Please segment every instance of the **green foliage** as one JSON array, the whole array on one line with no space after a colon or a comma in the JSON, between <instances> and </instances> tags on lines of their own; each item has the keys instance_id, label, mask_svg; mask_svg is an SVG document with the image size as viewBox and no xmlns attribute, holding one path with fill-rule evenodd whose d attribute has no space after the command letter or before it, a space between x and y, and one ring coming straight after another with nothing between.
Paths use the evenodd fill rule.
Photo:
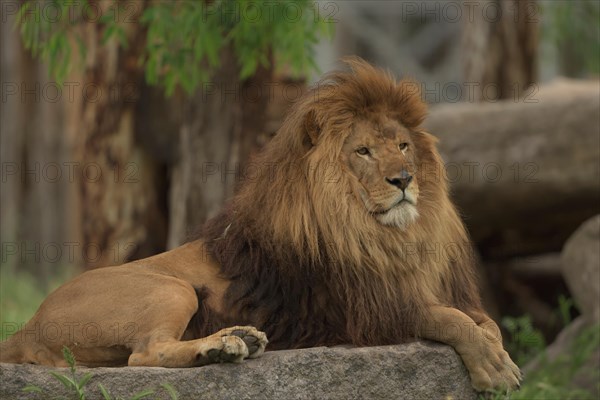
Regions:
<instances>
[{"instance_id":1,"label":"green foliage","mask_svg":"<svg viewBox=\"0 0 600 400\"><path fill-rule=\"evenodd\" d=\"M71 11L73 2L66 0L52 0L47 2L42 0L30 0L23 3L17 15L17 22L20 27L20 31L25 47L31 51L34 56L39 57L49 65L49 72L59 82L63 82L69 70L71 60L72 44L68 33L82 20L78 18L71 18L66 16L72 15ZM73 39L78 42L80 54L83 60L85 49L79 37ZM81 4L85 9L88 0L82 0Z\"/></svg>"},{"instance_id":2,"label":"green foliage","mask_svg":"<svg viewBox=\"0 0 600 400\"><path fill-rule=\"evenodd\" d=\"M574 300L563 295L560 295L558 299L559 305L558 309L560 320L565 327L572 322L571 314L571 310L575 308L575 304Z\"/></svg>"},{"instance_id":3,"label":"green foliage","mask_svg":"<svg viewBox=\"0 0 600 400\"><path fill-rule=\"evenodd\" d=\"M574 62L582 60L584 70L596 74L600 73L600 26L598 22L600 18L600 3L596 0L578 0L576 1L550 1L540 2L545 19L542 32L561 48L569 48L569 55L575 58Z\"/></svg>"},{"instance_id":4,"label":"green foliage","mask_svg":"<svg viewBox=\"0 0 600 400\"><path fill-rule=\"evenodd\" d=\"M571 400L593 400L595 395L583 389L572 387L573 376L585 374L590 374L590 381L600 382L600 370L584 370L584 365L600 347L600 323L583 329L573 341L570 348L560 357L551 361L548 360L545 342L541 333L532 326L529 316L517 317L505 317L502 321L502 325L509 331L509 339L506 345L507 350L521 368L536 357L539 363L537 369L526 374L524 381L519 391L512 393L495 392L480 396L480 400L546 400L550 399ZM565 326L571 323L571 311L574 307L574 300L561 295L558 300L559 306L557 312Z\"/></svg>"},{"instance_id":5,"label":"green foliage","mask_svg":"<svg viewBox=\"0 0 600 400\"><path fill-rule=\"evenodd\" d=\"M515 362L519 365L524 365L545 349L546 344L543 336L541 332L533 327L530 316L523 316L518 318L508 317L503 318L502 325L509 333L510 339L506 346L508 352L515 358Z\"/></svg>"},{"instance_id":6,"label":"green foliage","mask_svg":"<svg viewBox=\"0 0 600 400\"><path fill-rule=\"evenodd\" d=\"M277 66L289 65L296 74L316 68L312 47L317 43L320 34L329 34L333 24L320 14L313 2L302 0L279 2L261 0L257 1L216 1L212 2L194 1L161 2L145 10L140 21L148 28L145 60L147 81L154 84L163 81L168 95L180 84L189 94L203 81L207 80L212 70L220 65L220 54L223 47L231 46L240 67L240 78L244 79L252 75L260 65L269 67L269 53L273 52Z\"/></svg>"},{"instance_id":7,"label":"green foliage","mask_svg":"<svg viewBox=\"0 0 600 400\"><path fill-rule=\"evenodd\" d=\"M82 377L78 377L75 364L75 357L69 348L65 346L62 350L63 357L69 366L69 374L60 374L54 371L50 371L50 374L63 385L67 392L71 394L73 399L82 400L86 399L84 388L91 378L93 374L89 373L84 374ZM27 385L23 390L24 392L33 393L45 394L43 389L34 385ZM52 396L55 398L62 398L59 396Z\"/></svg>"},{"instance_id":8,"label":"green foliage","mask_svg":"<svg viewBox=\"0 0 600 400\"><path fill-rule=\"evenodd\" d=\"M146 31L146 43L139 62L144 66L146 79L150 84L162 84L170 95L178 85L190 94L211 76L212 71L221 64L221 51L228 46L232 49L239 67L241 80L250 77L259 66L269 67L272 54L276 67L290 67L293 73L298 74L317 68L314 61L313 48L321 35L331 35L333 31L332 15L318 9L318 3L307 0L272 1L268 0L218 0L212 1L184 0L151 2L142 12L139 22ZM93 20L100 25L103 45L114 39L125 49L129 44L126 32L127 24L134 23L124 5L141 5L141 2L127 3L113 1L101 17L95 19L85 14L98 9L89 6L88 1L52 0L49 3L55 5L61 18L48 18L45 11L48 3L41 0L27 0L21 8L17 20L25 45L35 55L48 62L52 76L61 83L69 72L72 40L79 43L79 60L85 59L85 47L82 43L79 27L87 21Z\"/></svg>"},{"instance_id":9,"label":"green foliage","mask_svg":"<svg viewBox=\"0 0 600 400\"><path fill-rule=\"evenodd\" d=\"M596 397L591 393L583 389L571 387L571 381L575 375L590 374L590 381L600 382L600 370L584 370L582 366L600 346L600 324L584 329L573 342L567 354L549 363L544 354L538 369L527 374L520 390L510 394L495 392L487 399L498 400L546 400L550 399L571 400L592 400Z\"/></svg>"},{"instance_id":10,"label":"green foliage","mask_svg":"<svg viewBox=\"0 0 600 400\"><path fill-rule=\"evenodd\" d=\"M89 382L93 375L89 372L80 377L77 371L75 357L71 350L65 346L62 351L63 357L69 366L69 374L61 374L52 370L50 374L63 385L70 398L78 400L86 400L85 387ZM66 398L63 394L50 393L35 385L27 385L22 392L39 394L45 399L64 399ZM160 385L169 396L171 400L178 400L178 393L169 383L164 383ZM140 400L152 395L156 394L156 391L148 389L133 395L129 400ZM109 392L102 384L98 384L98 389L105 400L125 400L120 397L112 397Z\"/></svg>"}]
</instances>

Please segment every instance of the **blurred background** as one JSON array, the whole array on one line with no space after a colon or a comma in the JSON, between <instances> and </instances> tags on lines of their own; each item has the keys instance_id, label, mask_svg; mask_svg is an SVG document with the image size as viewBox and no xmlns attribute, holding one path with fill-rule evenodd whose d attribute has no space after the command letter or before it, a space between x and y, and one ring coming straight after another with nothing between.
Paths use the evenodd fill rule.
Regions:
<instances>
[{"instance_id":1,"label":"blurred background","mask_svg":"<svg viewBox=\"0 0 600 400\"><path fill-rule=\"evenodd\" d=\"M505 330L507 346L520 365L530 372L520 398L597 398L600 382L599 320L600 288L600 3L596 1L488 0L466 1L220 1L6 0L1 3L0 69L2 84L1 127L1 316L3 337L30 317L48 291L80 271L142 258L182 244L251 174L247 160L275 134L289 106L325 72L341 67L340 57L355 54L400 76L415 79L431 109L425 127L438 137L454 199L476 244L486 307Z\"/></svg>"}]
</instances>

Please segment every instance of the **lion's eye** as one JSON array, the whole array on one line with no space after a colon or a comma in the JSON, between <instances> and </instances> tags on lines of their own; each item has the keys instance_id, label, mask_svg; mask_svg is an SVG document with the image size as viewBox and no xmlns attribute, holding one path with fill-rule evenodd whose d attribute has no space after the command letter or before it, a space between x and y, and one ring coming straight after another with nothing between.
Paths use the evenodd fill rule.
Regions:
<instances>
[{"instance_id":1,"label":"lion's eye","mask_svg":"<svg viewBox=\"0 0 600 400\"><path fill-rule=\"evenodd\" d=\"M368 155L371 153L367 147L361 147L356 150L356 153L363 156Z\"/></svg>"},{"instance_id":2,"label":"lion's eye","mask_svg":"<svg viewBox=\"0 0 600 400\"><path fill-rule=\"evenodd\" d=\"M402 143L400 144L399 145L399 149L403 151L407 149L408 147L408 143Z\"/></svg>"}]
</instances>

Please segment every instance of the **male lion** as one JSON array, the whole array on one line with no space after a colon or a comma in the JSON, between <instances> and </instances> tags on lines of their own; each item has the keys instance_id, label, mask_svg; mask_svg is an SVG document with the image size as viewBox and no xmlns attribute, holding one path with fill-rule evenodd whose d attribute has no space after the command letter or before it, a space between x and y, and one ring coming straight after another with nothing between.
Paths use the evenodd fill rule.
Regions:
<instances>
[{"instance_id":1,"label":"male lion","mask_svg":"<svg viewBox=\"0 0 600 400\"><path fill-rule=\"evenodd\" d=\"M274 138L252 164L262 172L246 183L223 211L205 225L201 238L168 252L121 266L87 271L50 295L25 327L1 345L0 361L63 366L61 347L70 347L81 365L189 367L224 361L236 362L261 355L267 343L267 333L271 350L345 344L364 346L396 344L418 336L453 345L469 371L474 389L517 388L522 375L503 348L498 328L482 309L474 277L472 254L467 233L449 197L435 138L419 128L427 110L414 84L396 80L359 59L347 60L352 71L331 73L297 103Z\"/></svg>"}]
</instances>

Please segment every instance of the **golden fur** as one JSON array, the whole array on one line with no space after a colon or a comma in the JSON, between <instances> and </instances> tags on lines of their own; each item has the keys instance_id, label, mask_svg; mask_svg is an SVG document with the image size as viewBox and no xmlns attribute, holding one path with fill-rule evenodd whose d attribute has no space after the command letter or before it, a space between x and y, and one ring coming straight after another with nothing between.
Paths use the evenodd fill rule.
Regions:
<instances>
[{"instance_id":1,"label":"golden fur","mask_svg":"<svg viewBox=\"0 0 600 400\"><path fill-rule=\"evenodd\" d=\"M135 345L121 340L102 344L121 348L121 353L78 350L88 364L117 364L125 359L130 365L190 366L216 361L206 354L219 350L217 360L237 360L262 353L267 338L251 327L238 327L218 336L209 334L230 325L251 325L265 331L274 349L343 344L372 345L400 343L417 336L453 344L470 371L474 387L481 390L497 387L515 388L521 375L502 347L497 327L482 309L475 280L471 246L464 227L449 197L435 138L420 127L427 111L413 82L399 81L359 59L346 60L352 71L331 73L296 104L276 136L253 162L260 172L252 177L219 215L206 224L199 239L174 251L112 270L105 278L131 282L131 290L96 295L94 302L99 308L121 306L120 322L132 318L139 322ZM96 270L56 291L40 309L69 308L67 321L93 320L98 310L68 305L74 293L100 282ZM1 355L2 361L19 362L60 363L55 351L61 346L26 339L18 334L8 343L16 349ZM41 311L30 321L29 326L54 318L51 311ZM233 350L226 352L220 336L236 342ZM454 334L448 332L449 324L460 327ZM484 334L491 330L496 334L492 340ZM137 290L134 281L148 284ZM73 345L66 338L58 344ZM135 276L125 275L124 270L133 271ZM41 352L31 356L34 346Z\"/></svg>"},{"instance_id":2,"label":"golden fur","mask_svg":"<svg viewBox=\"0 0 600 400\"><path fill-rule=\"evenodd\" d=\"M414 83L404 81L397 84L391 77L360 61L350 61L353 71L334 73L325 78L295 106L276 136L262 154L254 162L257 166L274 166L241 189L229 209L209 223L209 229L216 224L206 239L217 238L229 227L227 233L237 244L248 236L270 255L286 273L300 279L301 270L313 266L321 271L308 270L308 274L318 275L324 271L342 297L356 301L347 303L344 312L352 329L351 341L357 345L394 343L415 335L430 303L481 309L477 288L474 284L470 245L464 228L449 200L445 181L439 177L443 167L432 136L417 129L427 112ZM356 197L356 183L340 160L343 146L357 120L375 118L382 114L396 118L404 127L411 129L419 152L419 162L431 167L429 173L420 175L419 219L406 229L384 226L369 214ZM455 254L442 254L443 249L453 250ZM230 248L220 250L231 256ZM457 291L451 286L456 283L460 287ZM240 255L233 261L239 265ZM395 325L388 323L392 321L402 321ZM223 265L227 259L217 259ZM222 240L217 247L228 241Z\"/></svg>"}]
</instances>

